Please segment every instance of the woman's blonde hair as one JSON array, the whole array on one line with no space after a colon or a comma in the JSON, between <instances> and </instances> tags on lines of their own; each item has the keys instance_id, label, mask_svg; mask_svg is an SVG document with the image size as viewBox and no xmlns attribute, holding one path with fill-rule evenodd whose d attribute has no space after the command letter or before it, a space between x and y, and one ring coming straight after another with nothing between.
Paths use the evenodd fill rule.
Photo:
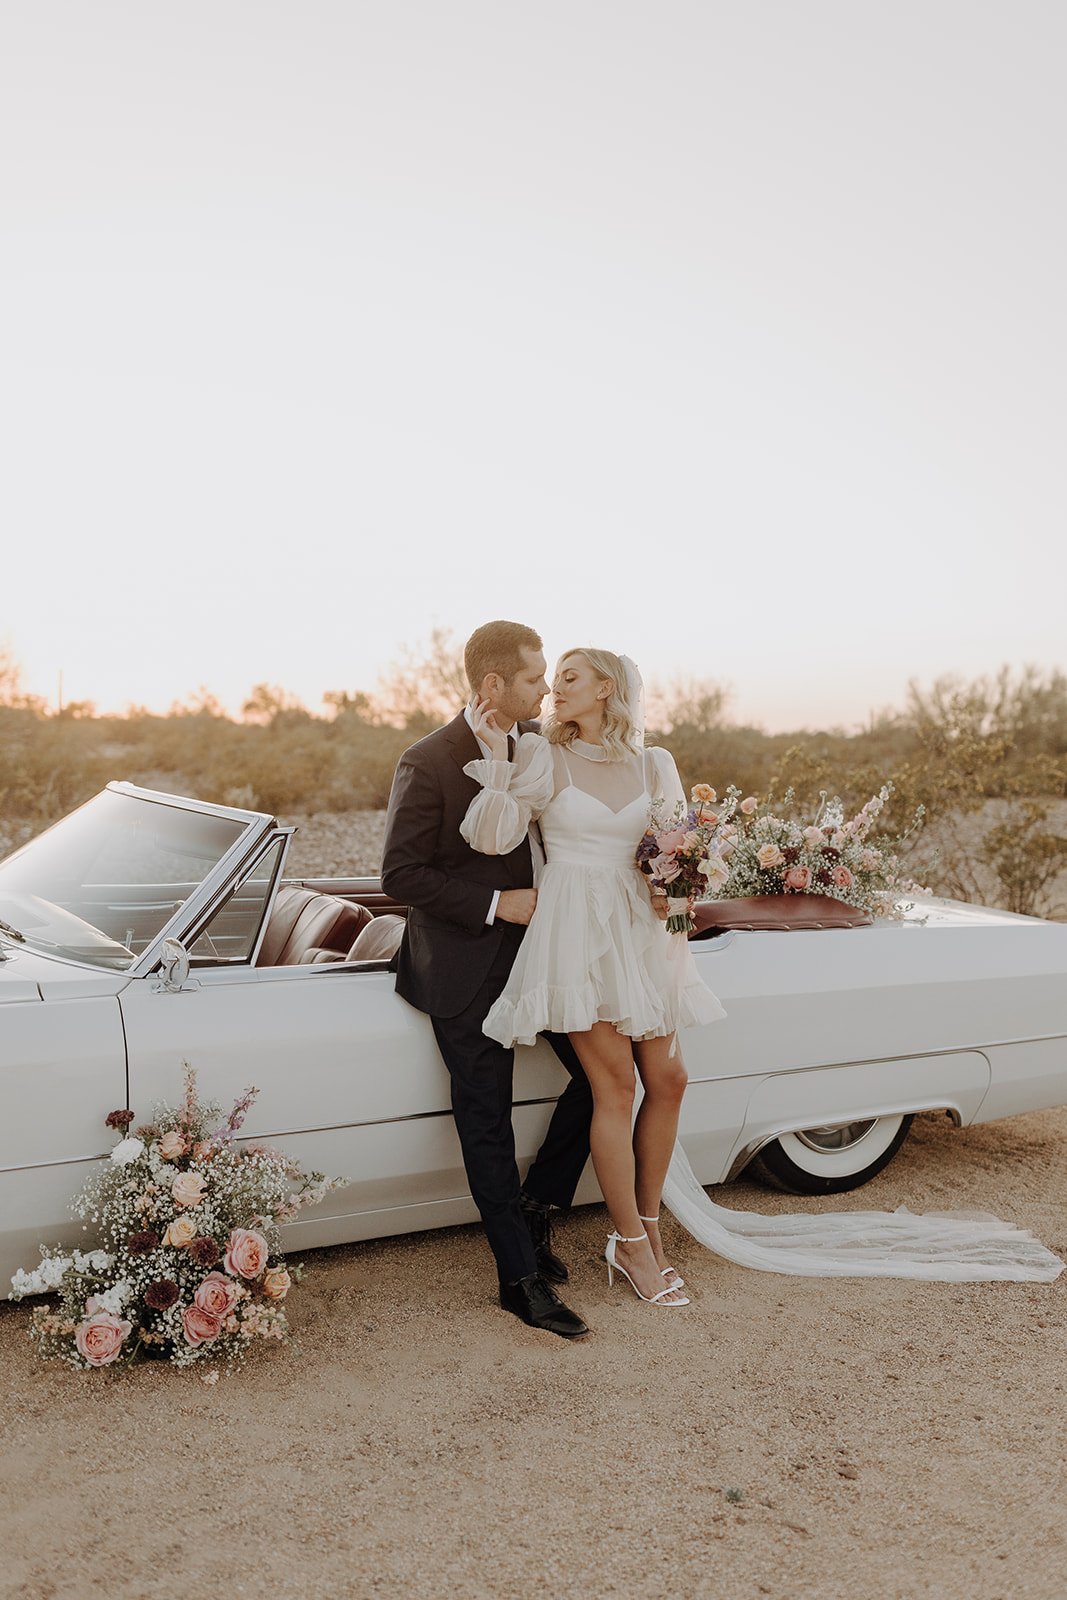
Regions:
<instances>
[{"instance_id":1,"label":"woman's blonde hair","mask_svg":"<svg viewBox=\"0 0 1067 1600\"><path fill-rule=\"evenodd\" d=\"M618 656L610 651L588 647L578 647L566 651L559 657L560 663L574 656L584 657L599 678L612 681L613 689L605 701L601 733L608 760L622 760L640 751L635 736L635 726L626 695L626 673ZM542 723L541 733L550 743L569 746L579 734L577 723L559 719L551 712Z\"/></svg>"}]
</instances>

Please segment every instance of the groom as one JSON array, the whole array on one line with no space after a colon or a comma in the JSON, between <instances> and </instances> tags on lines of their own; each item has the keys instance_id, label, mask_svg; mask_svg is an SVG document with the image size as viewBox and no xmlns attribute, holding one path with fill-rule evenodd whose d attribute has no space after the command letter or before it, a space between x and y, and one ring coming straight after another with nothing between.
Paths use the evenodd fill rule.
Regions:
<instances>
[{"instance_id":1,"label":"groom","mask_svg":"<svg viewBox=\"0 0 1067 1600\"><path fill-rule=\"evenodd\" d=\"M549 1207L570 1205L588 1154L592 1098L588 1083L566 1035L546 1035L570 1076L524 1186L520 1189L512 1124L513 1052L482 1033L482 1022L504 986L536 903L530 837L505 856L476 853L460 836L460 825L480 786L462 771L465 765L491 753L475 738L468 709L411 747L400 758L390 797L382 869L384 891L410 908L398 960L397 992L429 1017L451 1079L453 1109L467 1176L498 1268L501 1305L530 1325L570 1338L589 1332L584 1322L561 1301L551 1284L567 1280L567 1268L550 1250ZM518 735L525 720L537 716L547 688L542 640L530 627L498 620L478 628L465 645L464 666L472 693L489 702L500 730Z\"/></svg>"}]
</instances>

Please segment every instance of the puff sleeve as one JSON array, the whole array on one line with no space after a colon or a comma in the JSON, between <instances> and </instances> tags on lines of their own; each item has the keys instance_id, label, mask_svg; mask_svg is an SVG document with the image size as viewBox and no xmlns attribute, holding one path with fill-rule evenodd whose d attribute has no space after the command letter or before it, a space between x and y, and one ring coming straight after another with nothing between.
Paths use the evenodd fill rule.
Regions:
<instances>
[{"instance_id":1,"label":"puff sleeve","mask_svg":"<svg viewBox=\"0 0 1067 1600\"><path fill-rule=\"evenodd\" d=\"M524 733L517 742L514 762L479 759L465 765L464 772L482 786L472 801L460 826L460 834L472 848L488 855L505 855L517 847L529 829L531 821L539 817L553 796L554 778L551 746L537 733Z\"/></svg>"},{"instance_id":2,"label":"puff sleeve","mask_svg":"<svg viewBox=\"0 0 1067 1600\"><path fill-rule=\"evenodd\" d=\"M669 751L658 747L650 747L648 753L652 762L652 797L655 804L669 812L680 806L684 809L689 805L674 758Z\"/></svg>"}]
</instances>

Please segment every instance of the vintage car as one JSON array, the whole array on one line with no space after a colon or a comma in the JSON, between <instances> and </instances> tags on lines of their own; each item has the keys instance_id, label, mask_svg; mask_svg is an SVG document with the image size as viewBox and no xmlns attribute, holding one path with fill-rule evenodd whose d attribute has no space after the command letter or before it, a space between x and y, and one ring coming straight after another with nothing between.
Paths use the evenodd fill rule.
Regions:
<instances>
[{"instance_id":1,"label":"vintage car","mask_svg":"<svg viewBox=\"0 0 1067 1600\"><path fill-rule=\"evenodd\" d=\"M288 1234L289 1249L370 1238L474 1220L450 1110L449 1085L428 1020L396 995L388 961L403 923L374 878L293 881L282 877L292 831L266 815L115 784L0 863L0 1056L5 1104L0 1129L0 1282L37 1259L37 1242L78 1241L68 1200L111 1146L104 1115L127 1105L146 1120L156 1101L178 1099L184 1060L198 1068L202 1095L228 1103L252 1082L262 1091L245 1131L288 1150L309 1167L352 1179ZM700 1182L718 1185L747 1169L796 1192L824 1193L858 1187L880 1170L902 1143L915 1112L943 1110L960 1126L1067 1103L1067 925L928 898L899 921L789 933L718 928L693 943L696 962L729 1013L726 1020L682 1037L691 1082L683 1108L681 1138ZM520 1159L533 1155L565 1077L547 1044L517 1054L514 1120ZM599 1198L589 1168L578 1200Z\"/></svg>"}]
</instances>

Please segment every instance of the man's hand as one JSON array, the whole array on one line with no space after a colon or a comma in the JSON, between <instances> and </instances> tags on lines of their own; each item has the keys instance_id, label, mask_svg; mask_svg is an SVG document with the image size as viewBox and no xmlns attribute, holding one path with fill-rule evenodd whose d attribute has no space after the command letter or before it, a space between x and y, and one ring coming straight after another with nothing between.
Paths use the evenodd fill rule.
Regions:
<instances>
[{"instance_id":1,"label":"man's hand","mask_svg":"<svg viewBox=\"0 0 1067 1600\"><path fill-rule=\"evenodd\" d=\"M537 900L537 889L529 889L513 889L501 891L496 912L496 920L522 925L528 925L533 915Z\"/></svg>"}]
</instances>

